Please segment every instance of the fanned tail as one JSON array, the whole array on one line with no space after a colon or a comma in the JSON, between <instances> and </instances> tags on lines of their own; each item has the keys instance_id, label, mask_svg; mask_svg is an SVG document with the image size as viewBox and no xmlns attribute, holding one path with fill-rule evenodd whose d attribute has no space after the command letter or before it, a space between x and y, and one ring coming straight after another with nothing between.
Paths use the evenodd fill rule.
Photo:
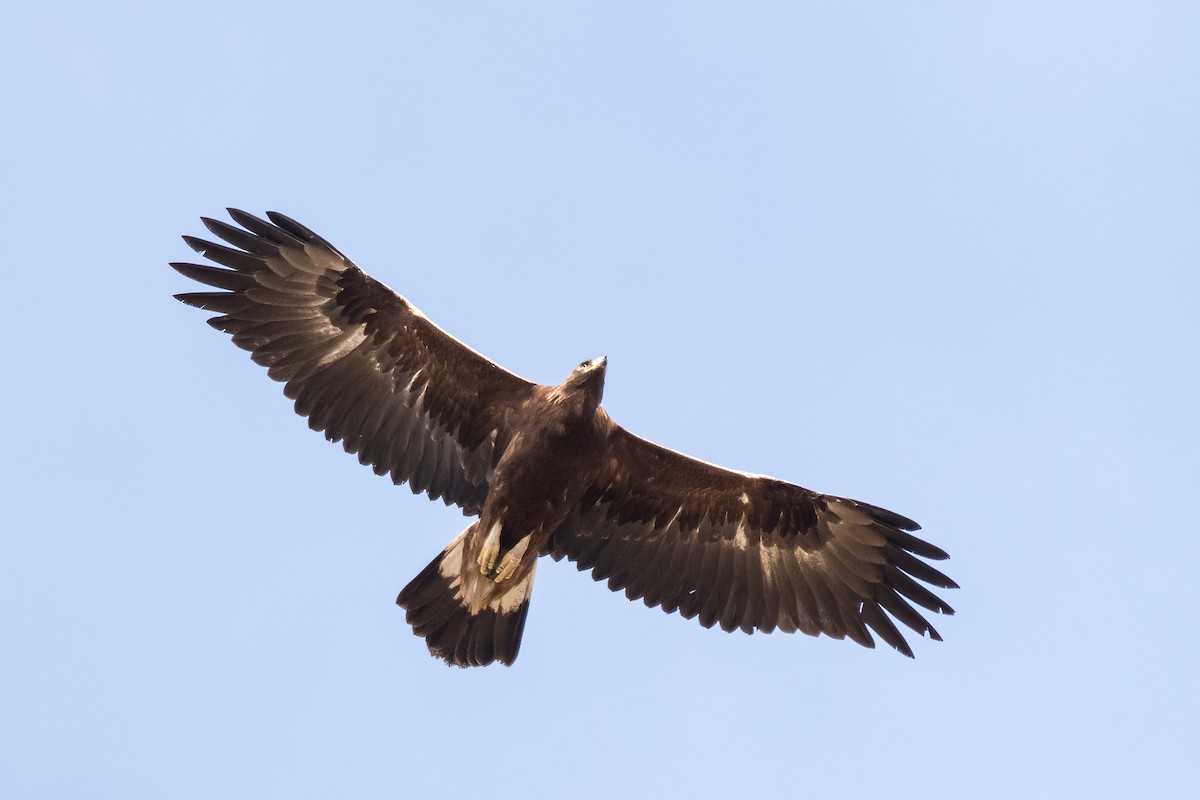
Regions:
<instances>
[{"instance_id":1,"label":"fanned tail","mask_svg":"<svg viewBox=\"0 0 1200 800\"><path fill-rule=\"evenodd\" d=\"M425 639L431 654L457 667L484 666L497 661L510 666L517 657L529 604L534 571L473 613L465 595L462 583L463 553L469 527L402 590L396 603L406 610L406 619L417 635Z\"/></svg>"}]
</instances>

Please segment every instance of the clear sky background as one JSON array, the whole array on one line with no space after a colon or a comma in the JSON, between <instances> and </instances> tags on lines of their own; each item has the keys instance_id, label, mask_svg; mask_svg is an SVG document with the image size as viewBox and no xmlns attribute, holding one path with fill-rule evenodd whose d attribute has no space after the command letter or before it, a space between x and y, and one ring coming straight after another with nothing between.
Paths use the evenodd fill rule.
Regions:
<instances>
[{"instance_id":1,"label":"clear sky background","mask_svg":"<svg viewBox=\"0 0 1200 800\"><path fill-rule=\"evenodd\" d=\"M825 3L608 2L594 3L27 3L8 8L0 38L0 264L5 272L0 625L0 794L11 798L515 797L1061 797L1194 796L1198 727L1196 575L1200 380L1200 5L1185 2ZM396 594L467 522L457 512L393 486L308 430L263 371L170 294L195 288L165 265L195 257L178 238L227 206L282 211L314 228L460 338L523 376L555 384L584 357L609 356L606 408L636 433L708 460L875 503L918 519L929 539L949 551L956 617L934 620L947 641L913 640L917 658L799 635L727 635L625 600L567 564L543 561L517 665L461 672L430 658L393 603Z\"/></svg>"}]
</instances>

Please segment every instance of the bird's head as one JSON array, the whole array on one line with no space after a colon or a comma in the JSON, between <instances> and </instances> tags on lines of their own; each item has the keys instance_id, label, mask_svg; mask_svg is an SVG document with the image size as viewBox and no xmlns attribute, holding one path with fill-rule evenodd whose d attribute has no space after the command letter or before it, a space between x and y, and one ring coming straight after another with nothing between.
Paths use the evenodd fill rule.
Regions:
<instances>
[{"instance_id":1,"label":"bird's head","mask_svg":"<svg viewBox=\"0 0 1200 800\"><path fill-rule=\"evenodd\" d=\"M595 405L599 405L602 398L607 364L607 358L603 356L581 362L568 376L560 388L566 392L585 392Z\"/></svg>"}]
</instances>

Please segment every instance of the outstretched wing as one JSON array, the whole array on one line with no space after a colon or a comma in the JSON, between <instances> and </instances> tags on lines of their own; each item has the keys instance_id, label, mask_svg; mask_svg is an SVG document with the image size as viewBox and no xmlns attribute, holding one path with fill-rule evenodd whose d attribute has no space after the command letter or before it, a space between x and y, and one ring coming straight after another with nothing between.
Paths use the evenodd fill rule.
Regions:
<instances>
[{"instance_id":1,"label":"outstretched wing","mask_svg":"<svg viewBox=\"0 0 1200 800\"><path fill-rule=\"evenodd\" d=\"M849 639L874 648L870 630L910 658L913 653L888 614L916 632L941 640L939 634L912 605L951 615L954 610L916 580L944 588L957 588L953 581L917 557L944 560L947 553L907 532L920 529L914 521L875 506L821 494L772 478L727 470L648 442L615 426L602 459L601 473L547 547L554 559L568 558L616 591L624 589L627 596L698 621L707 628L719 623L725 631L780 630Z\"/></svg>"},{"instance_id":2,"label":"outstretched wing","mask_svg":"<svg viewBox=\"0 0 1200 800\"><path fill-rule=\"evenodd\" d=\"M232 247L185 236L187 244L220 267L181 263L171 265L183 275L223 291L175 295L183 303L218 313L208 324L225 332L276 380L286 383L283 390L310 424L381 475L389 474L396 484L408 481L414 493L424 492L476 514L481 508L510 413L531 393L534 385L491 362L435 326L404 298L367 275L324 239L284 215L269 212L270 222L230 208L229 213L240 228L213 219L202 219L208 230Z\"/></svg>"}]
</instances>

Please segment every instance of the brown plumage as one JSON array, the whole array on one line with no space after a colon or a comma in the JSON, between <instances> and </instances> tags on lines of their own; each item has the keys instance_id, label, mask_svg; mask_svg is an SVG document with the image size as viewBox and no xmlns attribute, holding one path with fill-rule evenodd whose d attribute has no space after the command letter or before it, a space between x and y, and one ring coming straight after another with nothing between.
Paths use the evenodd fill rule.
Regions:
<instances>
[{"instance_id":1,"label":"brown plumage","mask_svg":"<svg viewBox=\"0 0 1200 800\"><path fill-rule=\"evenodd\" d=\"M607 360L584 361L556 388L532 383L496 365L435 326L405 299L364 273L324 239L285 216L271 212L268 221L230 209L235 225L204 218L205 227L231 247L185 236L186 243L220 267L175 262L178 272L221 291L176 295L182 302L219 314L208 321L265 366L309 424L380 473L478 518L403 589L397 600L434 655L460 667L513 662L519 649L538 557L567 558L627 596L727 631L779 630L845 638L873 648L872 631L906 656L913 653L893 621L935 639L941 638L914 605L947 615L954 610L919 582L950 589L957 585L922 559L946 559L944 551L914 536L916 522L876 506L818 493L772 478L719 468L638 438L614 423L601 406Z\"/></svg>"}]
</instances>

